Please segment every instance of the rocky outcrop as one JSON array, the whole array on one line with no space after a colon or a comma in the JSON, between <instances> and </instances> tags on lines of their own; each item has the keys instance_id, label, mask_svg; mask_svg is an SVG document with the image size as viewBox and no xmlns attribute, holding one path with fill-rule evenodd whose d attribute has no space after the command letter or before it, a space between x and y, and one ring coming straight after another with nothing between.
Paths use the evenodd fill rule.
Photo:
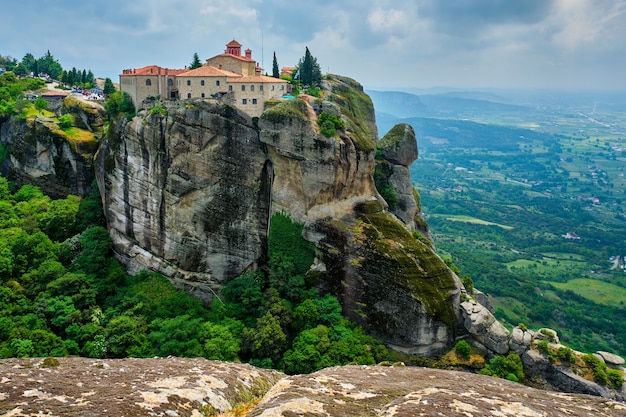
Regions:
<instances>
[{"instance_id":1,"label":"rocky outcrop","mask_svg":"<svg viewBox=\"0 0 626 417\"><path fill-rule=\"evenodd\" d=\"M144 269L154 270L170 278L175 285L202 299L211 300L215 287L252 266L264 255L269 213L269 191L272 179L271 169L262 149L256 129L251 119L233 108L213 101L199 101L185 106L169 106L167 115L143 112L104 141L97 157L97 178L104 204L106 218L119 258L132 274Z\"/></svg>"},{"instance_id":2,"label":"rocky outcrop","mask_svg":"<svg viewBox=\"0 0 626 417\"><path fill-rule=\"evenodd\" d=\"M163 273L178 287L208 301L226 281L264 261L267 232L272 213L284 212L305 225L304 237L317 245L317 286L340 297L345 313L390 344L408 352L430 354L449 348L457 334L460 281L426 243L417 241L396 217L387 211L373 181L377 135L373 105L359 84L347 78L335 76L324 82L325 100L315 98L286 100L269 106L257 121L227 105L211 99L163 105L168 111L142 111L129 123L121 122L102 145L97 158L97 176L109 228L119 258L132 273L145 268ZM334 114L344 122L332 138L319 133L317 119L320 113ZM397 152L400 162L407 163L417 152L413 131L406 131ZM404 166L403 181L408 181L411 218L417 210L408 171ZM413 155L404 149L414 147Z\"/></svg>"},{"instance_id":3,"label":"rocky outcrop","mask_svg":"<svg viewBox=\"0 0 626 417\"><path fill-rule=\"evenodd\" d=\"M33 119L22 120L13 118L3 123L0 129L0 139L8 154L7 158L0 166L0 170L4 176L20 185L25 184L37 185L47 194L54 198L63 198L70 194L84 196L88 194L94 178L93 157L97 150L99 140L102 130L105 112L100 104L86 102L69 96L57 110L59 114L70 113L77 123L77 128L72 131L61 130L56 119L40 116Z\"/></svg>"},{"instance_id":4,"label":"rocky outcrop","mask_svg":"<svg viewBox=\"0 0 626 417\"><path fill-rule=\"evenodd\" d=\"M422 216L421 205L419 194L413 186L409 170L410 165L418 158L417 142L413 128L408 124L398 124L387 133L377 145L377 158L374 176L377 188L387 203L388 209L406 225L411 230L417 230L425 236L430 237L428 227Z\"/></svg>"},{"instance_id":5,"label":"rocky outcrop","mask_svg":"<svg viewBox=\"0 0 626 417\"><path fill-rule=\"evenodd\" d=\"M491 351L501 355L506 354L509 350L509 345L511 338L511 334L485 307L473 300L469 300L461 303L461 308L464 326L465 328L476 341Z\"/></svg>"},{"instance_id":6,"label":"rocky outcrop","mask_svg":"<svg viewBox=\"0 0 626 417\"><path fill-rule=\"evenodd\" d=\"M13 359L0 360L0 414L14 416L48 415L77 416L149 415L172 416L230 415L245 416L413 416L528 416L547 417L576 416L613 417L626 415L626 406L622 403L585 395L546 392L501 379L468 373L401 366L348 366L325 369L310 375L287 376L283 374L246 365L194 359L171 358L99 360L85 358Z\"/></svg>"}]
</instances>

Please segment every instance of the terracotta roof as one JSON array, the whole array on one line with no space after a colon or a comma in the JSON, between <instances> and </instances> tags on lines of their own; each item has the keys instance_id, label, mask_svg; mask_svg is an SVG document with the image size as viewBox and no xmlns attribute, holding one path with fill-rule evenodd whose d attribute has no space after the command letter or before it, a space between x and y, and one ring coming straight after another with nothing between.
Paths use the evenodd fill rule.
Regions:
<instances>
[{"instance_id":1,"label":"terracotta roof","mask_svg":"<svg viewBox=\"0 0 626 417\"><path fill-rule=\"evenodd\" d=\"M247 76L245 77L241 76L237 78L233 78L229 77L227 81L230 83L238 82L247 83L280 83L278 82L286 83L287 81L280 79L272 77L261 75L257 75L253 76Z\"/></svg>"},{"instance_id":2,"label":"terracotta roof","mask_svg":"<svg viewBox=\"0 0 626 417\"><path fill-rule=\"evenodd\" d=\"M136 69L129 69L123 70L123 73L119 76L132 76L141 75L145 76L156 75L177 75L184 72L188 71L188 69L171 69L160 67L156 65L151 65Z\"/></svg>"},{"instance_id":3,"label":"terracotta roof","mask_svg":"<svg viewBox=\"0 0 626 417\"><path fill-rule=\"evenodd\" d=\"M178 76L189 77L195 77L195 76L199 77L203 76L206 77L217 76L236 77L240 77L241 75L228 71L219 69L212 66L206 65L201 66L201 67L178 74Z\"/></svg>"},{"instance_id":4,"label":"terracotta roof","mask_svg":"<svg viewBox=\"0 0 626 417\"><path fill-rule=\"evenodd\" d=\"M246 56L236 55L226 53L222 53L211 58L209 58L209 60L212 59L219 57L229 57L241 60L241 61L252 62L256 62L255 60L251 58L247 58Z\"/></svg>"},{"instance_id":5,"label":"terracotta roof","mask_svg":"<svg viewBox=\"0 0 626 417\"><path fill-rule=\"evenodd\" d=\"M226 46L240 46L238 47L242 46L241 44L234 39L233 40L229 42Z\"/></svg>"}]
</instances>

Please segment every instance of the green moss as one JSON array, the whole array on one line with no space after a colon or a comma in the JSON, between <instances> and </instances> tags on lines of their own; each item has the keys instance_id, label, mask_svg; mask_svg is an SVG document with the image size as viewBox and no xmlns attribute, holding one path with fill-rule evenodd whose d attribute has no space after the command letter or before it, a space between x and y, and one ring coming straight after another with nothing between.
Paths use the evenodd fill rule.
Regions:
<instances>
[{"instance_id":1,"label":"green moss","mask_svg":"<svg viewBox=\"0 0 626 417\"><path fill-rule=\"evenodd\" d=\"M280 103L265 110L261 117L263 119L275 123L283 123L291 119L298 119L304 121L308 121L308 118L306 114L306 103L300 99L294 99L292 100L287 100L280 102Z\"/></svg>"},{"instance_id":2,"label":"green moss","mask_svg":"<svg viewBox=\"0 0 626 417\"><path fill-rule=\"evenodd\" d=\"M368 123L374 121L374 107L370 97L363 92L362 86L350 78L334 75L330 81L331 87L331 93L329 100L340 106L343 115L348 118L347 129L352 132L360 147L366 151L372 151L376 148L375 144L376 136L372 130L372 124Z\"/></svg>"},{"instance_id":3,"label":"green moss","mask_svg":"<svg viewBox=\"0 0 626 417\"><path fill-rule=\"evenodd\" d=\"M407 125L403 124L397 124L378 142L377 148L381 149L389 147L395 147L405 137L406 129Z\"/></svg>"},{"instance_id":4,"label":"green moss","mask_svg":"<svg viewBox=\"0 0 626 417\"><path fill-rule=\"evenodd\" d=\"M424 243L415 239L409 231L391 214L385 212L362 214L360 218L365 224L363 230L368 239L369 252L366 257L369 267L373 266L375 270L384 271L389 277L389 286L400 285L410 292L410 294L421 302L429 315L451 327L456 324L456 317L450 298L450 291L456 287L452 273L442 260Z\"/></svg>"}]
</instances>

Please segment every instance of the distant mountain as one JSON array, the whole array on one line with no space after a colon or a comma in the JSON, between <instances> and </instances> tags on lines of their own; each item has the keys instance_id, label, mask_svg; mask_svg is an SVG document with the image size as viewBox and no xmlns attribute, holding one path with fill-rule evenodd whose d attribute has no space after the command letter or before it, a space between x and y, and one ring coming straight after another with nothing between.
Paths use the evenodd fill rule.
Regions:
<instances>
[{"instance_id":1,"label":"distant mountain","mask_svg":"<svg viewBox=\"0 0 626 417\"><path fill-rule=\"evenodd\" d=\"M395 91L368 91L367 92L372 99L377 113L386 113L398 118L419 117L448 118L470 118L479 114L483 115L487 113L521 112L528 111L527 107L505 103L507 99L491 93L473 92L455 92L439 94L430 94L418 96L414 94Z\"/></svg>"},{"instance_id":2,"label":"distant mountain","mask_svg":"<svg viewBox=\"0 0 626 417\"><path fill-rule=\"evenodd\" d=\"M393 91L365 91L372 99L375 105L375 109L377 113L387 113L396 117L409 117L426 114L430 111L427 106L421 102L420 97L416 95L408 93Z\"/></svg>"}]
</instances>

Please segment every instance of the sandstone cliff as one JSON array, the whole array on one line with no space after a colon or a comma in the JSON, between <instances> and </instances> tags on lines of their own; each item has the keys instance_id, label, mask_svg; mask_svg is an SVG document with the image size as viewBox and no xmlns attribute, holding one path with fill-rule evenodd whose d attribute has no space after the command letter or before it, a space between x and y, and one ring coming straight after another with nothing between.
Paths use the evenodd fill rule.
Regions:
<instances>
[{"instance_id":1,"label":"sandstone cliff","mask_svg":"<svg viewBox=\"0 0 626 417\"><path fill-rule=\"evenodd\" d=\"M508 381L474 374L412 367L352 366L325 369L310 375L285 376L279 372L255 368L248 365L210 361L203 359L158 358L148 359L97 360L82 358L14 359L0 360L0 414L10 416L56 415L69 416L136 416L140 415L171 416L325 416L501 416L574 417L578 416L611 417L626 416L626 405L601 398L584 395L547 392L527 387Z\"/></svg>"},{"instance_id":2,"label":"sandstone cliff","mask_svg":"<svg viewBox=\"0 0 626 417\"><path fill-rule=\"evenodd\" d=\"M44 192L54 198L65 197L69 194L84 196L88 194L94 178L93 160L103 128L105 112L101 105L70 96L54 109L56 115L70 114L75 121L76 128L69 130L60 129L57 118L38 116L33 119L22 120L17 118L12 118L3 123L0 132L0 139L8 154L7 158L0 166L0 170L4 176L20 185L31 184L41 187Z\"/></svg>"},{"instance_id":3,"label":"sandstone cliff","mask_svg":"<svg viewBox=\"0 0 626 417\"><path fill-rule=\"evenodd\" d=\"M120 259L132 273L147 268L167 275L175 285L209 301L226 281L264 261L268 226L273 213L283 211L305 225L304 237L317 245L317 263L311 267L316 273L319 288L339 296L345 313L390 344L408 352L428 354L448 349L459 331L459 310L460 282L427 243L419 241L411 235L419 209L406 167L417 154L415 136L408 132L397 152L412 155L398 161L403 166L394 177L394 184L401 184L403 211L391 212L374 185L375 152L378 141L372 102L357 82L335 75L323 85L324 99L308 98L283 101L267 108L259 119L253 119L225 104L211 99L167 105L167 112L142 111L129 123L122 122L110 131L97 156L97 178L103 199L108 225ZM321 113L333 114L344 122L332 138L321 134L316 121Z\"/></svg>"}]
</instances>

